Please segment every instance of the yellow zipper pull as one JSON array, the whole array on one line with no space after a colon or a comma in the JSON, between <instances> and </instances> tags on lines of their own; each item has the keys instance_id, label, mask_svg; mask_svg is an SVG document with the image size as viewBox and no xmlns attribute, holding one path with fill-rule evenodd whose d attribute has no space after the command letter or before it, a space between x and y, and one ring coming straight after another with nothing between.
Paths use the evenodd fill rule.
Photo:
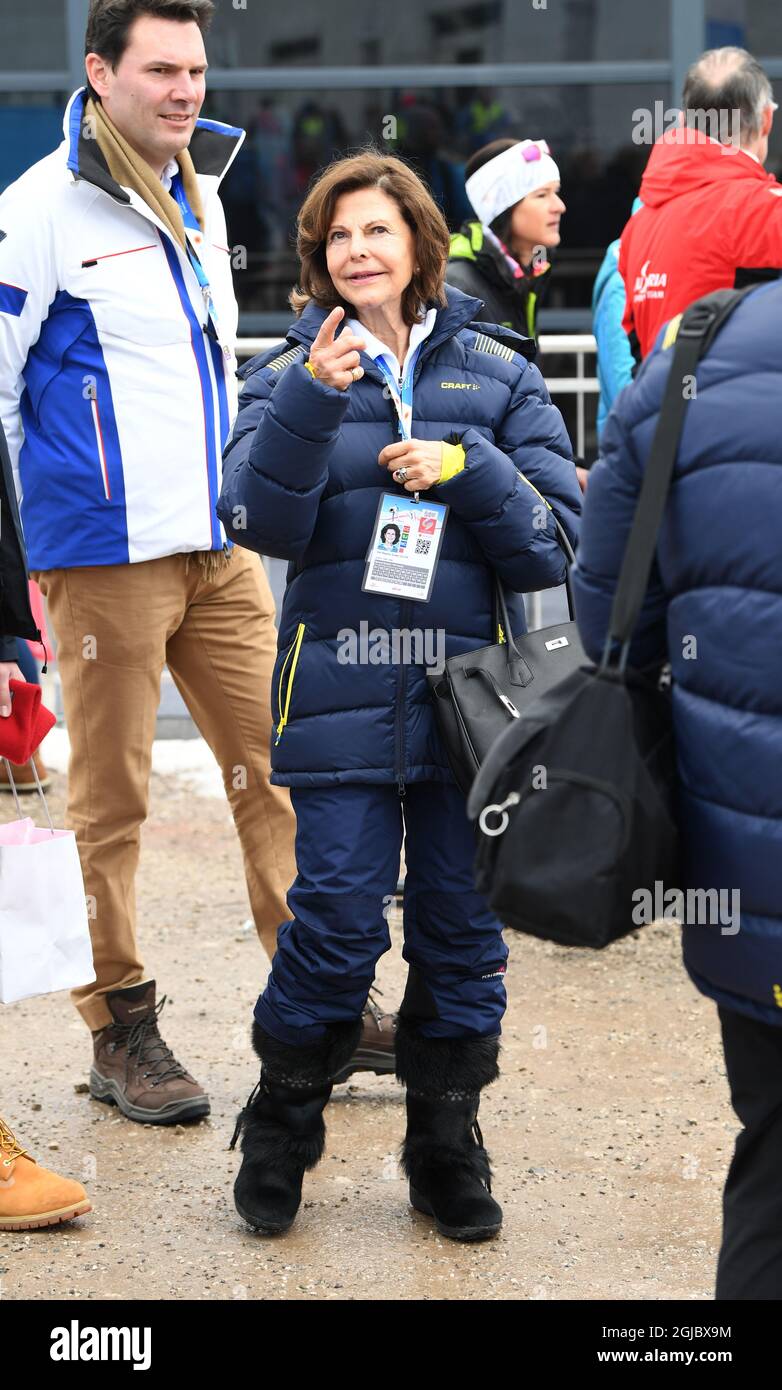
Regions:
<instances>
[{"instance_id":1,"label":"yellow zipper pull","mask_svg":"<svg viewBox=\"0 0 782 1390\"><path fill-rule=\"evenodd\" d=\"M288 719L292 688L301 645L305 629L305 624L299 622L295 640L287 654L280 675L278 687L278 706L280 710L280 719L276 730L277 736L275 742L275 746L279 743ZM286 693L284 711L282 707L282 684L286 668L291 657L293 657Z\"/></svg>"}]
</instances>

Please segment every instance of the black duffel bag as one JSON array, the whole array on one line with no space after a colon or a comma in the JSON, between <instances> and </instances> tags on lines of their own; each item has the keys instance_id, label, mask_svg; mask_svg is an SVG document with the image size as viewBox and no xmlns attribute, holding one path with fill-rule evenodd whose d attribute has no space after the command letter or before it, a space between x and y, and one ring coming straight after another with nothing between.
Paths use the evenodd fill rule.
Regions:
<instances>
[{"instance_id":1,"label":"black duffel bag","mask_svg":"<svg viewBox=\"0 0 782 1390\"><path fill-rule=\"evenodd\" d=\"M660 880L667 886L678 886L676 829L673 808L675 769L669 695L631 671L620 677L613 668L581 669L570 675L500 737L484 763L469 797L468 814L479 822L476 885L505 926L562 944L601 947L636 927L632 917L634 891Z\"/></svg>"},{"instance_id":2,"label":"black duffel bag","mask_svg":"<svg viewBox=\"0 0 782 1390\"><path fill-rule=\"evenodd\" d=\"M575 558L566 534L552 512L558 540L566 556L569 621L553 625L513 638L502 585L495 574L494 631L501 630L505 640L449 658L441 671L426 672L438 726L457 785L467 795L484 758L496 740L536 698L561 681L586 659L574 619L569 570Z\"/></svg>"},{"instance_id":3,"label":"black duffel bag","mask_svg":"<svg viewBox=\"0 0 782 1390\"><path fill-rule=\"evenodd\" d=\"M476 884L502 922L511 928L562 944L601 947L635 929L647 916L633 912L661 882L666 889L679 887L675 755L670 696L659 675L649 679L627 668L629 647L646 592L686 407L683 383L744 292L718 291L691 306L682 317L663 401L614 598L601 666L584 666L535 703L501 735L484 760L468 799L468 814L479 825Z\"/></svg>"}]
</instances>

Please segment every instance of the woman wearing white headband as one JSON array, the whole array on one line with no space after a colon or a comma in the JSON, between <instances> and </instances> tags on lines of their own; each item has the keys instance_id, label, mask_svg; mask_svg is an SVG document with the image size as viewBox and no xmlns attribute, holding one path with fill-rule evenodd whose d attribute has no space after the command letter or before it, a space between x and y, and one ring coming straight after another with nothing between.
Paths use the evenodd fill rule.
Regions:
<instances>
[{"instance_id":1,"label":"woman wearing white headband","mask_svg":"<svg viewBox=\"0 0 782 1390\"><path fill-rule=\"evenodd\" d=\"M452 238L447 274L447 283L485 301L483 318L536 339L537 312L543 288L547 284L550 265L546 251L560 243L560 219L566 208L560 196L560 173L545 141L499 139L473 155L466 165L466 191L478 219L469 221Z\"/></svg>"}]
</instances>

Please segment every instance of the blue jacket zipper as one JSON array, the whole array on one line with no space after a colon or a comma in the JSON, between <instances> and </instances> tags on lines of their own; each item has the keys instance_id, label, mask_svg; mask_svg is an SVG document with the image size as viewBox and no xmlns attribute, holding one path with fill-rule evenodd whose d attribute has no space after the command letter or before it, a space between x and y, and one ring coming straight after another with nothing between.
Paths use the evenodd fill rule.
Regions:
<instances>
[{"instance_id":1,"label":"blue jacket zipper","mask_svg":"<svg viewBox=\"0 0 782 1390\"><path fill-rule=\"evenodd\" d=\"M404 797L406 793L404 778L405 758L406 754L404 732L404 708L407 680L407 665L402 662L397 684L395 718L395 730L397 765L397 788L399 797ZM410 607L409 601L402 601L400 608L400 624L403 630L409 625Z\"/></svg>"}]
</instances>

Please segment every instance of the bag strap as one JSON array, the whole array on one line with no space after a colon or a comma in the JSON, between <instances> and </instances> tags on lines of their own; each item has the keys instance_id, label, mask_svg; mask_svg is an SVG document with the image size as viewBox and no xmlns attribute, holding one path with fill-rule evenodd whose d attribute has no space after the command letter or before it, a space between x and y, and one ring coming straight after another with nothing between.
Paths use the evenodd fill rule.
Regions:
<instances>
[{"instance_id":1,"label":"bag strap","mask_svg":"<svg viewBox=\"0 0 782 1390\"><path fill-rule=\"evenodd\" d=\"M38 793L42 801L52 836L54 834L54 828L35 762L34 755L30 760ZM20 819L25 818L19 799L10 761L3 756L2 760L5 766L16 808Z\"/></svg>"},{"instance_id":2,"label":"bag strap","mask_svg":"<svg viewBox=\"0 0 782 1390\"><path fill-rule=\"evenodd\" d=\"M494 583L494 633L501 624L509 649L509 660L511 655L520 656L511 631L503 586L497 574L493 571ZM575 616L571 580L571 568L575 561L575 555L568 537L552 508L551 513L555 528L558 542L565 556L566 562L566 573L565 580L569 617L571 621L575 621Z\"/></svg>"},{"instance_id":3,"label":"bag strap","mask_svg":"<svg viewBox=\"0 0 782 1390\"><path fill-rule=\"evenodd\" d=\"M624 672L631 639L645 597L676 457L688 399L684 389L685 378L692 375L700 358L710 346L716 334L733 311L754 285L740 290L719 290L695 302L681 316L676 341L662 403L616 588L600 670L608 669L614 642L620 646L619 671Z\"/></svg>"}]
</instances>

